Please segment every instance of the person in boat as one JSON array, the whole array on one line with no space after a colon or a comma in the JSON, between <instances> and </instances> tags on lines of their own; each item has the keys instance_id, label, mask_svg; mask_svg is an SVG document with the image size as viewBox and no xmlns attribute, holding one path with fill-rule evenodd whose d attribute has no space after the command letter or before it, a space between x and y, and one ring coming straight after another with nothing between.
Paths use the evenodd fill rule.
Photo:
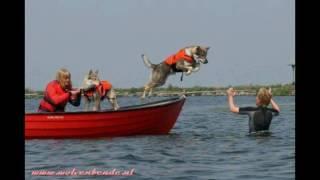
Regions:
<instances>
[{"instance_id":1,"label":"person in boat","mask_svg":"<svg viewBox=\"0 0 320 180\"><path fill-rule=\"evenodd\" d=\"M241 114L245 114L249 116L249 133L264 132L268 132L273 116L275 116L279 115L280 111L280 109L276 102L272 99L272 96L271 89L261 88L259 90L256 97L256 107L240 107L236 106L234 102L234 98L233 98L236 94L235 90L233 88L229 88L227 91L228 101L229 107L231 112ZM272 108L268 108L268 105L271 103Z\"/></svg>"},{"instance_id":2,"label":"person in boat","mask_svg":"<svg viewBox=\"0 0 320 180\"><path fill-rule=\"evenodd\" d=\"M72 88L71 74L70 73L67 69L63 68L59 69L56 74L56 79L48 83L45 90L43 99L40 102L39 109L38 107L38 112L64 112L65 110L65 106L66 106L68 102L74 106L79 106L81 101L81 93L80 89L78 89Z\"/></svg>"}]
</instances>

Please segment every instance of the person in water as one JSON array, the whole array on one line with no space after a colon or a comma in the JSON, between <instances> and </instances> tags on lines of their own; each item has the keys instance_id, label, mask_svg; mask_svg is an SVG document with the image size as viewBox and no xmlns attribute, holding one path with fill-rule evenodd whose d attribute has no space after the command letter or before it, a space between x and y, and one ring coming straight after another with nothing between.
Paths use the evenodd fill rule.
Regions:
<instances>
[{"instance_id":1,"label":"person in water","mask_svg":"<svg viewBox=\"0 0 320 180\"><path fill-rule=\"evenodd\" d=\"M65 110L65 106L66 106L68 102L74 106L79 106L80 104L81 98L81 94L79 89L72 89L71 75L70 73L67 69L63 68L59 70L58 70L56 74L56 80L54 80L48 83L45 90L43 99L40 102L39 109L38 107L38 112L64 112Z\"/></svg>"},{"instance_id":2,"label":"person in water","mask_svg":"<svg viewBox=\"0 0 320 180\"><path fill-rule=\"evenodd\" d=\"M268 131L272 120L273 116L277 116L280 112L280 109L276 102L272 99L272 96L271 89L261 88L259 90L256 97L256 107L240 107L236 106L234 102L234 98L233 98L236 94L235 90L233 88L229 88L227 91L228 101L229 107L231 112L241 114L245 114L249 116L249 133L257 132L262 131ZM271 103L272 108L268 108L268 105Z\"/></svg>"}]
</instances>

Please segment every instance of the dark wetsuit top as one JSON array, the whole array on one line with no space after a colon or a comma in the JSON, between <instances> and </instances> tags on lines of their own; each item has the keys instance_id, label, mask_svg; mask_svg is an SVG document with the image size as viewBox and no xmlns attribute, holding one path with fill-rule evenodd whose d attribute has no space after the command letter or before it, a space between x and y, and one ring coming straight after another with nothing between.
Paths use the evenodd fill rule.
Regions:
<instances>
[{"instance_id":1,"label":"dark wetsuit top","mask_svg":"<svg viewBox=\"0 0 320 180\"><path fill-rule=\"evenodd\" d=\"M269 127L271 123L273 116L277 116L279 113L277 110L265 107L259 106L261 107L240 107L239 110L239 114L247 114L249 117L249 133L254 132L261 131L265 131L269 130Z\"/></svg>"}]
</instances>

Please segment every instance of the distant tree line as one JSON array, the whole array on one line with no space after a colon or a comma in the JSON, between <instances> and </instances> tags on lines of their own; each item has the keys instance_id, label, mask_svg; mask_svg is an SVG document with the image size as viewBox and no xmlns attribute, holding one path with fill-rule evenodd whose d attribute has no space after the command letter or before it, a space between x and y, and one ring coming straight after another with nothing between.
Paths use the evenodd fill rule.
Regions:
<instances>
[{"instance_id":1,"label":"distant tree line","mask_svg":"<svg viewBox=\"0 0 320 180\"><path fill-rule=\"evenodd\" d=\"M257 92L261 87L272 88L272 92L274 96L285 96L292 95L292 92L295 91L295 86L291 84L286 84L264 85L254 85L250 84L248 85L242 85L232 86L235 90L244 91L242 90L253 92ZM208 86L204 86L182 87L174 86L170 84L166 87L163 87L154 89L154 92L180 92L184 91L188 92L201 91L226 91L230 86L220 87ZM116 92L119 94L135 94L141 92L143 92L144 88L142 87L133 87L131 88L115 88ZM25 88L25 94L36 94L41 96L43 95L43 91L37 91L33 90L30 88Z\"/></svg>"}]
</instances>

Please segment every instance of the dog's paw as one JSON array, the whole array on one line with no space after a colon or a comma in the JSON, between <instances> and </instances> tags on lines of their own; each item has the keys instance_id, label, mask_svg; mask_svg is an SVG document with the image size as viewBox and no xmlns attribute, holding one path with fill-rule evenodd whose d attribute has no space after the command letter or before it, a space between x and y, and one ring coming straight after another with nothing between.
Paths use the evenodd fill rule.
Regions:
<instances>
[{"instance_id":1,"label":"dog's paw","mask_svg":"<svg viewBox=\"0 0 320 180\"><path fill-rule=\"evenodd\" d=\"M115 109L115 111L119 109L120 107L117 105L116 104L113 108L114 111Z\"/></svg>"},{"instance_id":2,"label":"dog's paw","mask_svg":"<svg viewBox=\"0 0 320 180\"><path fill-rule=\"evenodd\" d=\"M186 72L186 75L189 75L193 72L190 70Z\"/></svg>"},{"instance_id":3,"label":"dog's paw","mask_svg":"<svg viewBox=\"0 0 320 180\"><path fill-rule=\"evenodd\" d=\"M200 66L197 66L193 68L192 71L193 72L198 72L200 70Z\"/></svg>"}]
</instances>

